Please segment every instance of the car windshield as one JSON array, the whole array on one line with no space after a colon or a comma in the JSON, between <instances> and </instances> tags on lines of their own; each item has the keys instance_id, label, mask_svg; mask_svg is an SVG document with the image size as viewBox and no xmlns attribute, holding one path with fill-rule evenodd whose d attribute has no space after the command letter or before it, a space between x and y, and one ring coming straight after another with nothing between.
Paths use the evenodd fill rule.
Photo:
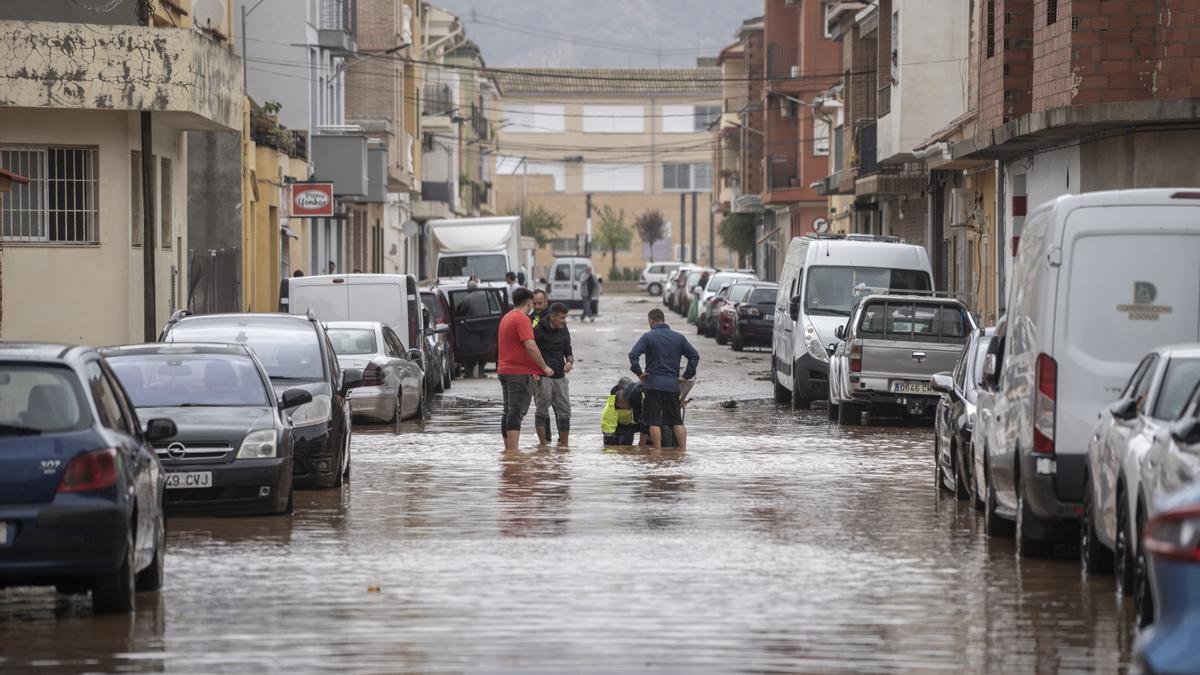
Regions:
<instances>
[{"instance_id":1,"label":"car windshield","mask_svg":"<svg viewBox=\"0 0 1200 675\"><path fill-rule=\"evenodd\" d=\"M108 356L108 362L136 407L239 406L269 406L269 395L257 368L251 359L243 355L158 353Z\"/></svg>"},{"instance_id":2,"label":"car windshield","mask_svg":"<svg viewBox=\"0 0 1200 675\"><path fill-rule=\"evenodd\" d=\"M480 255L455 256L443 258L438 261L438 277L469 277L473 276L483 281L504 281L508 268L506 255L501 254L484 254Z\"/></svg>"},{"instance_id":3,"label":"car windshield","mask_svg":"<svg viewBox=\"0 0 1200 675\"><path fill-rule=\"evenodd\" d=\"M746 285L736 285L731 288L729 295L730 302L739 303L745 300L753 289L753 287Z\"/></svg>"},{"instance_id":4,"label":"car windshield","mask_svg":"<svg viewBox=\"0 0 1200 675\"><path fill-rule=\"evenodd\" d=\"M711 292L717 292L723 285L733 283L735 280L748 278L740 275L728 274L722 274L718 273L710 277L706 291Z\"/></svg>"},{"instance_id":5,"label":"car windshield","mask_svg":"<svg viewBox=\"0 0 1200 675\"><path fill-rule=\"evenodd\" d=\"M984 364L993 337L980 337L976 348L972 369L971 378L968 386L973 389L979 385L982 381L984 368Z\"/></svg>"},{"instance_id":6,"label":"car windshield","mask_svg":"<svg viewBox=\"0 0 1200 675\"><path fill-rule=\"evenodd\" d=\"M1191 395L1200 381L1200 359L1185 359L1173 358L1167 366L1155 408L1153 417L1163 420L1175 420L1181 415Z\"/></svg>"},{"instance_id":7,"label":"car windshield","mask_svg":"<svg viewBox=\"0 0 1200 675\"><path fill-rule=\"evenodd\" d=\"M777 297L778 291L777 287L758 287L753 290L748 301L753 304L769 304L774 303Z\"/></svg>"},{"instance_id":8,"label":"car windshield","mask_svg":"<svg viewBox=\"0 0 1200 675\"><path fill-rule=\"evenodd\" d=\"M376 334L374 330L367 328L350 328L328 327L327 332L335 352L339 356L352 356L373 355L378 353Z\"/></svg>"},{"instance_id":9,"label":"car windshield","mask_svg":"<svg viewBox=\"0 0 1200 675\"><path fill-rule=\"evenodd\" d=\"M217 342L242 344L252 348L272 379L324 380L324 368L318 335L311 326L296 319L290 320L216 317L212 318L199 317L186 320L175 325L168 331L167 340L173 342Z\"/></svg>"},{"instance_id":10,"label":"car windshield","mask_svg":"<svg viewBox=\"0 0 1200 675\"><path fill-rule=\"evenodd\" d=\"M37 435L43 433L72 431L85 428L92 422L80 385L73 371L64 366L0 363L0 436Z\"/></svg>"},{"instance_id":11,"label":"car windshield","mask_svg":"<svg viewBox=\"0 0 1200 675\"><path fill-rule=\"evenodd\" d=\"M849 316L856 302L855 288L862 285L869 289L880 289L926 291L931 289L929 276L925 271L867 267L817 266L809 269L806 286L805 308L809 313L842 316Z\"/></svg>"}]
</instances>

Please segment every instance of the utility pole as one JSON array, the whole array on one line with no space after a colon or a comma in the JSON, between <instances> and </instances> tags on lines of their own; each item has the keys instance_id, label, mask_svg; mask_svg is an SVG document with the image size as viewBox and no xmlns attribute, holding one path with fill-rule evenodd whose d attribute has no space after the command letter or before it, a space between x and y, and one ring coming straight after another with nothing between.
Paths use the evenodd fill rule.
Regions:
<instances>
[{"instance_id":1,"label":"utility pole","mask_svg":"<svg viewBox=\"0 0 1200 675\"><path fill-rule=\"evenodd\" d=\"M594 196L590 192L586 194L586 229L584 251L583 257L590 258L591 254L592 226L592 197Z\"/></svg>"},{"instance_id":2,"label":"utility pole","mask_svg":"<svg viewBox=\"0 0 1200 675\"><path fill-rule=\"evenodd\" d=\"M680 215L679 224L680 222L681 245L679 253L679 260L684 261L687 256L687 228L686 205L686 193L680 193Z\"/></svg>"},{"instance_id":3,"label":"utility pole","mask_svg":"<svg viewBox=\"0 0 1200 675\"><path fill-rule=\"evenodd\" d=\"M245 97L248 93L248 59L247 30L246 32L247 18L266 0L260 0L248 9L244 4L241 7L241 29L242 49L243 71L243 96Z\"/></svg>"},{"instance_id":4,"label":"utility pole","mask_svg":"<svg viewBox=\"0 0 1200 675\"><path fill-rule=\"evenodd\" d=\"M154 162L152 138L152 113L147 110L140 113L141 149L141 166L143 231L142 242L143 265L144 341L148 343L156 342L157 336L155 277L155 228L154 187L152 181Z\"/></svg>"},{"instance_id":5,"label":"utility pole","mask_svg":"<svg viewBox=\"0 0 1200 675\"><path fill-rule=\"evenodd\" d=\"M715 262L715 216L712 203L710 204L709 211L709 265L712 267L716 267Z\"/></svg>"},{"instance_id":6,"label":"utility pole","mask_svg":"<svg viewBox=\"0 0 1200 675\"><path fill-rule=\"evenodd\" d=\"M697 217L698 219L697 207L698 193L694 191L691 194L692 217L691 230L692 249L691 250L691 261L694 265L697 261L697 254L696 249L698 248L697 229Z\"/></svg>"}]
</instances>

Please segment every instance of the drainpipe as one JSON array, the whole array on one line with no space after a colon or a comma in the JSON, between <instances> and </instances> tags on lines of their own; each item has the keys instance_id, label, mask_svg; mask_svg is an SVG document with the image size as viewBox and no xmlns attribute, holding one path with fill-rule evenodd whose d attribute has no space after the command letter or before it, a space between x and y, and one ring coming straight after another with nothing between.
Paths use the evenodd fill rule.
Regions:
<instances>
[{"instance_id":1,"label":"drainpipe","mask_svg":"<svg viewBox=\"0 0 1200 675\"><path fill-rule=\"evenodd\" d=\"M155 221L153 173L152 113L146 109L140 113L143 231L142 251L143 255L143 293L144 333L143 338L145 342L155 342L157 338L157 323L155 313Z\"/></svg>"}]
</instances>

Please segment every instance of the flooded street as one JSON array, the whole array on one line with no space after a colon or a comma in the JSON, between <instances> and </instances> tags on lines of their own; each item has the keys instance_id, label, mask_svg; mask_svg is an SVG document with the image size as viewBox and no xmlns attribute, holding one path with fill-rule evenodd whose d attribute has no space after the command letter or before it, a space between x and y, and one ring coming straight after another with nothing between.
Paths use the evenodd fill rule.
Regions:
<instances>
[{"instance_id":1,"label":"flooded street","mask_svg":"<svg viewBox=\"0 0 1200 675\"><path fill-rule=\"evenodd\" d=\"M627 369L626 354L656 299L606 297L596 324L571 323L579 366L570 377L574 415L570 449L537 449L529 413L521 453L504 454L499 433L499 387L495 379L457 380L426 422L354 430L351 483L344 489L298 492L294 517L170 520L164 591L140 596L136 616L93 618L86 599L57 596L49 589L0 590L0 672L153 671L210 673L236 670L378 672L424 671L952 671L1033 672L1125 670L1133 639L1128 601L1122 605L1108 576L1082 580L1073 550L1050 560L1015 560L1012 540L987 540L976 512L934 490L931 427L878 422L861 428L839 428L827 421L824 407L798 413L770 402L769 351L733 353L669 315L702 352L699 380L688 415L688 452L602 448L599 422L603 396Z\"/></svg>"}]
</instances>

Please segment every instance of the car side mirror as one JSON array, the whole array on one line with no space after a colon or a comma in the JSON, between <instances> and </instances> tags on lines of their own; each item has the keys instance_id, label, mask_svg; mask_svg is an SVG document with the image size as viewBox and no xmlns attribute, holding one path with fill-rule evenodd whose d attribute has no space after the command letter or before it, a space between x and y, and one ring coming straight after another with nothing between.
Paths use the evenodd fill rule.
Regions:
<instances>
[{"instance_id":1,"label":"car side mirror","mask_svg":"<svg viewBox=\"0 0 1200 675\"><path fill-rule=\"evenodd\" d=\"M1112 403L1109 407L1109 411L1114 418L1125 421L1131 420L1137 416L1137 407L1135 399L1124 398Z\"/></svg>"},{"instance_id":2,"label":"car side mirror","mask_svg":"<svg viewBox=\"0 0 1200 675\"><path fill-rule=\"evenodd\" d=\"M800 305L800 296L795 296L791 298L789 305L789 315L792 321L798 321Z\"/></svg>"},{"instance_id":3,"label":"car side mirror","mask_svg":"<svg viewBox=\"0 0 1200 675\"><path fill-rule=\"evenodd\" d=\"M840 340L844 339L845 333L845 327L842 325L837 325L834 330L834 336Z\"/></svg>"},{"instance_id":4,"label":"car side mirror","mask_svg":"<svg viewBox=\"0 0 1200 675\"><path fill-rule=\"evenodd\" d=\"M448 324L442 323L437 323L434 329L434 334L443 334L448 333L450 328Z\"/></svg>"},{"instance_id":5,"label":"car side mirror","mask_svg":"<svg viewBox=\"0 0 1200 675\"><path fill-rule=\"evenodd\" d=\"M312 401L312 394L308 390L297 388L285 390L280 400L279 407L283 410L294 408Z\"/></svg>"},{"instance_id":6,"label":"car side mirror","mask_svg":"<svg viewBox=\"0 0 1200 675\"><path fill-rule=\"evenodd\" d=\"M342 392L345 393L352 389L363 386L363 370L355 368L347 368L342 371Z\"/></svg>"},{"instance_id":7,"label":"car side mirror","mask_svg":"<svg viewBox=\"0 0 1200 675\"><path fill-rule=\"evenodd\" d=\"M954 392L954 384L951 374L947 372L941 372L932 376L930 385L932 389L941 393L950 394Z\"/></svg>"},{"instance_id":8,"label":"car side mirror","mask_svg":"<svg viewBox=\"0 0 1200 675\"><path fill-rule=\"evenodd\" d=\"M997 380L998 361L995 353L989 353L984 358L982 382L989 386L994 386Z\"/></svg>"},{"instance_id":9,"label":"car side mirror","mask_svg":"<svg viewBox=\"0 0 1200 675\"><path fill-rule=\"evenodd\" d=\"M423 356L422 351L416 348L412 348L406 352L406 356L408 360L418 363L422 363Z\"/></svg>"},{"instance_id":10,"label":"car side mirror","mask_svg":"<svg viewBox=\"0 0 1200 675\"><path fill-rule=\"evenodd\" d=\"M147 440L154 442L164 440L175 436L178 432L176 424L173 420L165 418L157 418L147 421L145 436Z\"/></svg>"},{"instance_id":11,"label":"car side mirror","mask_svg":"<svg viewBox=\"0 0 1200 675\"><path fill-rule=\"evenodd\" d=\"M1192 445L1200 443L1200 421L1195 418L1191 418L1180 421L1173 425L1171 432L1172 437L1179 443L1186 445Z\"/></svg>"},{"instance_id":12,"label":"car side mirror","mask_svg":"<svg viewBox=\"0 0 1200 675\"><path fill-rule=\"evenodd\" d=\"M833 356L837 349L837 344L831 342L826 346L826 350L829 356Z\"/></svg>"}]
</instances>

